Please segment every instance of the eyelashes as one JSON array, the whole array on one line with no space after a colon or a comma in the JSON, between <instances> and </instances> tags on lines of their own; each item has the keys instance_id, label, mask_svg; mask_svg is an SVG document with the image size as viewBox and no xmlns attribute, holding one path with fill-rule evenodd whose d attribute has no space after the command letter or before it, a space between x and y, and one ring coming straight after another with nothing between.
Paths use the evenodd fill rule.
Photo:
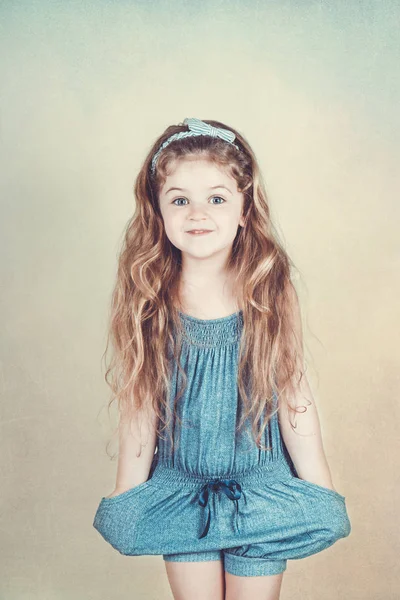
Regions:
<instances>
[{"instance_id":1,"label":"eyelashes","mask_svg":"<svg viewBox=\"0 0 400 600\"><path fill-rule=\"evenodd\" d=\"M186 200L186 198L182 197L181 197L174 199L172 202L172 204L175 204L175 206L179 206L179 205L174 203L178 200ZM224 201L221 203L217 203L217 205L226 203L226 200L224 198L217 196L212 196L212 198L218 198ZM182 206L181 204L180 206Z\"/></svg>"}]
</instances>

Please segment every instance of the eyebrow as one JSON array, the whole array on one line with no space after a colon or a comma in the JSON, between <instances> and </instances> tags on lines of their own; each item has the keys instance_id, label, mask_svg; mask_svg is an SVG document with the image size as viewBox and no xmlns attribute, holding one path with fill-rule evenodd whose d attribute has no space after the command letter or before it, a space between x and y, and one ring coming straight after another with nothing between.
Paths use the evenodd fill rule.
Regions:
<instances>
[{"instance_id":1,"label":"eyebrow","mask_svg":"<svg viewBox=\"0 0 400 600\"><path fill-rule=\"evenodd\" d=\"M182 191L184 192L187 191L186 189L177 187L171 187L164 193L166 194L173 190ZM209 188L210 190L219 188L223 188L227 190L230 194L232 194L231 190L229 190L226 186L222 185L217 185Z\"/></svg>"}]
</instances>

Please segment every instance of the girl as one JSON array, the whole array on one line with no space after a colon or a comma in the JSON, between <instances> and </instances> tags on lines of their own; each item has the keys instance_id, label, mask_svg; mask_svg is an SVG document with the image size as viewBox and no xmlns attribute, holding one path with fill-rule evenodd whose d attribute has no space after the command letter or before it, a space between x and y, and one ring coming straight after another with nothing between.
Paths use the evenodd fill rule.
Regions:
<instances>
[{"instance_id":1,"label":"girl","mask_svg":"<svg viewBox=\"0 0 400 600\"><path fill-rule=\"evenodd\" d=\"M244 136L220 122L190 118L167 128L151 148L135 182L136 210L127 228L112 300L111 331L115 352L105 377L119 403L119 456L115 492L101 499L92 525L121 555L162 555L175 600L240 600L255 596L269 600L278 600L288 559L300 559L324 550L352 531L343 495L334 489L323 447L317 409L305 374L301 316L297 294L290 278L291 261L279 241L272 223L266 194L255 156Z\"/></svg>"}]
</instances>

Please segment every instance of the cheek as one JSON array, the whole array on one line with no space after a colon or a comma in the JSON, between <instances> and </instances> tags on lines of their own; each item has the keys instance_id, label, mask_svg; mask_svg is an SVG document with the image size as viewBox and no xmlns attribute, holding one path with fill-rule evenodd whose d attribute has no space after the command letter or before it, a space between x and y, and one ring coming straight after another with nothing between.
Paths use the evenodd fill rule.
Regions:
<instances>
[{"instance_id":1,"label":"cheek","mask_svg":"<svg viewBox=\"0 0 400 600\"><path fill-rule=\"evenodd\" d=\"M166 233L167 234L169 238L178 236L179 235L181 230L181 226L180 221L176 217L172 218L170 216L165 218L164 222L164 226Z\"/></svg>"},{"instance_id":2,"label":"cheek","mask_svg":"<svg viewBox=\"0 0 400 600\"><path fill-rule=\"evenodd\" d=\"M171 215L170 215L168 219L168 223L170 230L172 230L177 234L179 234L184 229L182 216L176 213Z\"/></svg>"}]
</instances>

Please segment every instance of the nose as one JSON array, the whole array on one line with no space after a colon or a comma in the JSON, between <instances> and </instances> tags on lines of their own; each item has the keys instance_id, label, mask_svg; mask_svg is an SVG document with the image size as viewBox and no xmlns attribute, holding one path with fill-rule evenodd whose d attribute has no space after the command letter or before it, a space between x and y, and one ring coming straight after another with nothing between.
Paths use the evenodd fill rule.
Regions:
<instances>
[{"instance_id":1,"label":"nose","mask_svg":"<svg viewBox=\"0 0 400 600\"><path fill-rule=\"evenodd\" d=\"M199 215L192 215L189 219L188 221L189 225L203 224L208 222L210 220L204 215Z\"/></svg>"},{"instance_id":2,"label":"nose","mask_svg":"<svg viewBox=\"0 0 400 600\"><path fill-rule=\"evenodd\" d=\"M206 217L206 213L207 211L205 206L191 204L189 212L189 218L202 218Z\"/></svg>"}]
</instances>

